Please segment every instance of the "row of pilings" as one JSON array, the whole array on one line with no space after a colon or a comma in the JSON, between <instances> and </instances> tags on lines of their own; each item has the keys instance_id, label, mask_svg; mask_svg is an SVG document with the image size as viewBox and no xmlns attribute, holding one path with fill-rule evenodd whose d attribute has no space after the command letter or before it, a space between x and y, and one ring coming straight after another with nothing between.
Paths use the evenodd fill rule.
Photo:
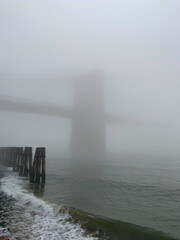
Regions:
<instances>
[{"instance_id":1,"label":"row of pilings","mask_svg":"<svg viewBox=\"0 0 180 240\"><path fill-rule=\"evenodd\" d=\"M40 147L36 148L34 156L34 162L32 158L33 156L33 151L32 147L0 147L0 161L2 164L13 168L13 171L19 172L19 176L22 176L29 177L31 183L37 183L39 184L40 182L45 183L46 175L46 165L45 161L46 153L46 148L44 147Z\"/></svg>"}]
</instances>

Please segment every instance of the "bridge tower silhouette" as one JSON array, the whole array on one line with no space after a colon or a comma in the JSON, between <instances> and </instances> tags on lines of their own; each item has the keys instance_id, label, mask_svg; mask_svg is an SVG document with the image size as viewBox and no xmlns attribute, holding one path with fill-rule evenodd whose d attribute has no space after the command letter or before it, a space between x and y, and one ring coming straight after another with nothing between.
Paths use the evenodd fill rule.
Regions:
<instances>
[{"instance_id":1,"label":"bridge tower silhouette","mask_svg":"<svg viewBox=\"0 0 180 240\"><path fill-rule=\"evenodd\" d=\"M74 88L74 114L72 118L71 149L72 156L78 158L101 158L105 156L106 150L106 141L105 122L104 91L104 77L102 73L98 71L93 71L88 74L84 75L79 79L75 81Z\"/></svg>"}]
</instances>

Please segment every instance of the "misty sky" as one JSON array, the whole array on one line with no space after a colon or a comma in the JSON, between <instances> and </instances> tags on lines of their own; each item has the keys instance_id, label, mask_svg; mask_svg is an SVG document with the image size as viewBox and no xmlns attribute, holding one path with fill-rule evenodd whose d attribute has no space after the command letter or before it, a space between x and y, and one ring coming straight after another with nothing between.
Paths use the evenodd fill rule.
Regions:
<instances>
[{"instance_id":1,"label":"misty sky","mask_svg":"<svg viewBox=\"0 0 180 240\"><path fill-rule=\"evenodd\" d=\"M147 124L124 124L116 126L106 126L106 139L107 149L112 152L135 153L156 156L180 157L180 75L179 61L180 55L180 0L62 0L25 0L0 0L0 95L6 95L59 104L73 107L73 79L80 75L93 69L100 69L106 77L105 84L105 104L106 112L129 117L135 119L143 120ZM47 146L49 155L57 155L64 151L68 151L71 131L71 120L55 117L0 111L0 131L1 135L0 142L2 146L14 145Z\"/></svg>"}]
</instances>

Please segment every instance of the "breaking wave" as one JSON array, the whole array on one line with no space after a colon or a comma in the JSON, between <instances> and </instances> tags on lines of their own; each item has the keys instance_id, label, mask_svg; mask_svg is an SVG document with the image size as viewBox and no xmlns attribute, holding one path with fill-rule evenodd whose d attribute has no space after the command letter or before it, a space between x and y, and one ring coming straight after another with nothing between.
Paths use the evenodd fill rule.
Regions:
<instances>
[{"instance_id":1,"label":"breaking wave","mask_svg":"<svg viewBox=\"0 0 180 240\"><path fill-rule=\"evenodd\" d=\"M163 233L151 230L147 228L124 222L96 216L71 207L58 205L58 204L45 201L35 196L23 187L25 184L25 179L18 177L16 173L8 172L1 180L0 190L1 190L0 196L1 206L1 215L0 219L2 223L0 227L0 236L7 236L12 240L19 239L56 240L103 240L107 239L114 240L174 240L175 238L163 234Z\"/></svg>"}]
</instances>

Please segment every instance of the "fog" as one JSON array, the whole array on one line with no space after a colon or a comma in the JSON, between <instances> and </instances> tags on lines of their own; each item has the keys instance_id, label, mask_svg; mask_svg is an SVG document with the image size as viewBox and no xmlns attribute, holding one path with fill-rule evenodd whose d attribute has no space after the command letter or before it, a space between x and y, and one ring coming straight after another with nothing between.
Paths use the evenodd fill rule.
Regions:
<instances>
[{"instance_id":1,"label":"fog","mask_svg":"<svg viewBox=\"0 0 180 240\"><path fill-rule=\"evenodd\" d=\"M180 50L179 46L180 38L180 18L179 14L180 4L179 0L125 0L101 0L93 1L83 0L53 1L45 0L41 1L29 0L0 0L0 29L1 33L0 42L0 127L0 146L46 146L48 157L59 157L78 153L82 157L88 156L90 158L106 154L141 157L148 156L149 158L178 160L180 156L179 144L180 140L180 97L179 93L180 85L180 78L179 62Z\"/></svg>"}]
</instances>

